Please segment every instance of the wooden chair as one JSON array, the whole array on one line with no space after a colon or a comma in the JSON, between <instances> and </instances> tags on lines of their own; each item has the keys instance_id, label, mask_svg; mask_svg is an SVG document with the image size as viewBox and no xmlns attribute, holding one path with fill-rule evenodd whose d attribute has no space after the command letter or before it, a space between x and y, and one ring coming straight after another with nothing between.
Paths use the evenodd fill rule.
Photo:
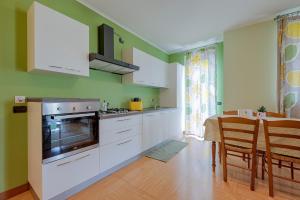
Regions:
<instances>
[{"instance_id":1,"label":"wooden chair","mask_svg":"<svg viewBox=\"0 0 300 200\"><path fill-rule=\"evenodd\" d=\"M254 120L245 118L237 117L220 117L218 118L221 140L222 151L223 171L223 180L227 183L227 165L249 170L249 168L245 168L238 165L232 164L227 162L227 156L234 156L238 157L243 158L242 154L252 155L246 158L249 160L252 159L251 174L251 180L250 189L253 190L255 189L255 179L257 172L257 161L256 150L258 133L259 125L259 119Z\"/></svg>"},{"instance_id":2,"label":"wooden chair","mask_svg":"<svg viewBox=\"0 0 300 200\"><path fill-rule=\"evenodd\" d=\"M300 183L300 181L294 179L294 163L300 164L300 121L292 120L284 120L270 121L264 120L264 127L266 147L266 155L267 159L262 163L264 171L268 172L269 186L269 196L274 197L273 186L273 177L280 178L286 180L292 181L293 182ZM276 160L280 160L291 163L289 165L281 165L291 169L291 178L289 178L273 174L273 170L272 165L278 165L277 163L273 163L274 158ZM268 166L266 170L265 166L265 161ZM300 170L296 168L295 169Z\"/></svg>"},{"instance_id":3,"label":"wooden chair","mask_svg":"<svg viewBox=\"0 0 300 200\"><path fill-rule=\"evenodd\" d=\"M267 117L282 118L286 118L286 115L284 114L273 112L267 112L266 115ZM255 116L257 116L257 113L255 112L252 114Z\"/></svg>"},{"instance_id":4,"label":"wooden chair","mask_svg":"<svg viewBox=\"0 0 300 200\"><path fill-rule=\"evenodd\" d=\"M230 111L223 111L223 114L226 115L238 115L238 111L236 110L232 110Z\"/></svg>"}]
</instances>

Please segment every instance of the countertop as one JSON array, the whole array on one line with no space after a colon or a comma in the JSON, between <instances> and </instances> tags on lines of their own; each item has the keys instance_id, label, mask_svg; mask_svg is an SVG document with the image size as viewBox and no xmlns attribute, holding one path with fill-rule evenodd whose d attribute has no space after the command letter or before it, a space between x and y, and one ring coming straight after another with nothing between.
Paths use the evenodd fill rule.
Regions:
<instances>
[{"instance_id":1,"label":"countertop","mask_svg":"<svg viewBox=\"0 0 300 200\"><path fill-rule=\"evenodd\" d=\"M139 114L155 112L163 111L168 110L177 109L174 107L160 107L156 109L152 108L146 108L142 111L129 111L128 113L124 113L108 114L99 114L99 116L100 120L105 119L107 119L121 117L135 115Z\"/></svg>"},{"instance_id":2,"label":"countertop","mask_svg":"<svg viewBox=\"0 0 300 200\"><path fill-rule=\"evenodd\" d=\"M38 102L49 103L53 103L70 102L89 102L93 101L94 103L94 101L98 102L101 100L97 99L90 99L74 98L61 98L45 97L29 97L25 100L27 100L27 102Z\"/></svg>"}]
</instances>

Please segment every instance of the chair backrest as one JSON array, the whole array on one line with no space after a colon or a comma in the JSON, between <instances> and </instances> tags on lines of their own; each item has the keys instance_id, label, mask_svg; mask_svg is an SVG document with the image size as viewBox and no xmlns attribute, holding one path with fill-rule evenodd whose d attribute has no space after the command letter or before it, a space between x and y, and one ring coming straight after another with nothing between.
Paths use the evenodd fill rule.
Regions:
<instances>
[{"instance_id":1,"label":"chair backrest","mask_svg":"<svg viewBox=\"0 0 300 200\"><path fill-rule=\"evenodd\" d=\"M268 112L266 113L267 117L269 117L282 118L286 118L286 115L284 114L273 112Z\"/></svg>"},{"instance_id":2,"label":"chair backrest","mask_svg":"<svg viewBox=\"0 0 300 200\"><path fill-rule=\"evenodd\" d=\"M252 149L252 151L256 150L257 141L259 125L259 119L250 119L239 117L220 117L218 118L220 133L222 146L231 145L245 148Z\"/></svg>"},{"instance_id":3,"label":"chair backrest","mask_svg":"<svg viewBox=\"0 0 300 200\"><path fill-rule=\"evenodd\" d=\"M238 115L238 111L236 110L232 110L230 111L223 111L223 114L226 115Z\"/></svg>"},{"instance_id":4,"label":"chair backrest","mask_svg":"<svg viewBox=\"0 0 300 200\"><path fill-rule=\"evenodd\" d=\"M238 110L231 110L229 111L223 111L223 115L238 115ZM256 114L257 113L253 112L253 116L256 116Z\"/></svg>"},{"instance_id":5,"label":"chair backrest","mask_svg":"<svg viewBox=\"0 0 300 200\"><path fill-rule=\"evenodd\" d=\"M272 121L264 120L264 128L267 154L272 154L272 153L293 157L300 158L300 121L294 120L280 120Z\"/></svg>"}]
</instances>

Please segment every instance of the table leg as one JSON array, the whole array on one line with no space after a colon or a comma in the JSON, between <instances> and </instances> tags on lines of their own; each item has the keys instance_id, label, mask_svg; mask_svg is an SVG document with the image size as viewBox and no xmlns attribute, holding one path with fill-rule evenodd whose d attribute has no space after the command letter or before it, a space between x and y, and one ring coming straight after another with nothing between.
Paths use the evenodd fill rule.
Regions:
<instances>
[{"instance_id":1,"label":"table leg","mask_svg":"<svg viewBox=\"0 0 300 200\"><path fill-rule=\"evenodd\" d=\"M214 141L212 141L212 163L213 173L215 171L216 161L215 162L215 158L216 154L215 156L216 152L216 142Z\"/></svg>"}]
</instances>

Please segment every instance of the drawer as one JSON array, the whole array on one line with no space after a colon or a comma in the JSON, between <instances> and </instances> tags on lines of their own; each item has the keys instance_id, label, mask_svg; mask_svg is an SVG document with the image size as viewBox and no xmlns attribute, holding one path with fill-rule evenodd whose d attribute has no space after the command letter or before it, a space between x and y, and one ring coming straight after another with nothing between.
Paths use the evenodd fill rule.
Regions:
<instances>
[{"instance_id":1,"label":"drawer","mask_svg":"<svg viewBox=\"0 0 300 200\"><path fill-rule=\"evenodd\" d=\"M141 124L137 124L137 125L129 127L124 127L117 129L116 128L109 130L102 130L100 127L100 133L99 131L100 139L100 146L109 144L135 135L140 135L142 131L142 127Z\"/></svg>"},{"instance_id":2,"label":"drawer","mask_svg":"<svg viewBox=\"0 0 300 200\"><path fill-rule=\"evenodd\" d=\"M48 199L53 197L81 183L97 175L99 171L99 147L94 149L77 154L48 164L43 165L43 199Z\"/></svg>"},{"instance_id":3,"label":"drawer","mask_svg":"<svg viewBox=\"0 0 300 200\"><path fill-rule=\"evenodd\" d=\"M103 172L135 156L141 152L141 136L139 135L135 135L137 136L130 137L113 143L108 145L100 146L100 172Z\"/></svg>"},{"instance_id":4,"label":"drawer","mask_svg":"<svg viewBox=\"0 0 300 200\"><path fill-rule=\"evenodd\" d=\"M141 115L137 114L139 115L127 116L115 118L106 119L100 120L100 131L115 130L119 130L123 128L129 128L133 126L135 126L141 124L141 119L142 121Z\"/></svg>"}]
</instances>

